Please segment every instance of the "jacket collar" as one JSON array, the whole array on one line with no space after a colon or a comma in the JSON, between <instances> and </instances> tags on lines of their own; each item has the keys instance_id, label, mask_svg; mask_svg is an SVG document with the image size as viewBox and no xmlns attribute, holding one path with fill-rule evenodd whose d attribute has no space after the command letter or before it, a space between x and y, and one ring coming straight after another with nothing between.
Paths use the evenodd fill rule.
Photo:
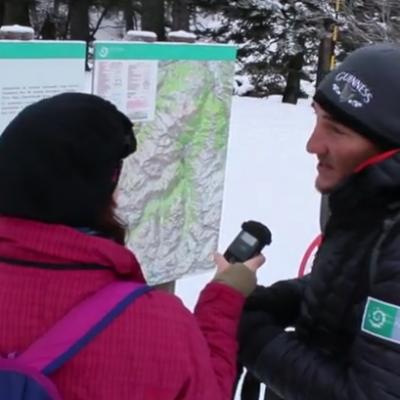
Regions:
<instances>
[{"instance_id":1,"label":"jacket collar","mask_svg":"<svg viewBox=\"0 0 400 400\"><path fill-rule=\"evenodd\" d=\"M330 206L332 213L343 211L349 211L360 208L381 208L394 207L400 200L400 152L397 151L380 158L376 160L372 163L368 163L357 169L357 171L340 184L329 196Z\"/></svg>"}]
</instances>

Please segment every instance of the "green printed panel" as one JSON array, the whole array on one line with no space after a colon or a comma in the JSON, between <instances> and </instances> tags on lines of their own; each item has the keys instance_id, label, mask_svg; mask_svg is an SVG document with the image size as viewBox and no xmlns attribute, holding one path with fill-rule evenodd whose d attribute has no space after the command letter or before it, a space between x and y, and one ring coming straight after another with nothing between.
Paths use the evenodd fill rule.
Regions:
<instances>
[{"instance_id":1,"label":"green printed panel","mask_svg":"<svg viewBox=\"0 0 400 400\"><path fill-rule=\"evenodd\" d=\"M237 48L235 46L225 45L182 44L158 43L150 43L102 42L95 42L95 60L132 60L136 59L144 60L148 59L161 60L230 60L232 61L236 59Z\"/></svg>"},{"instance_id":2,"label":"green printed panel","mask_svg":"<svg viewBox=\"0 0 400 400\"><path fill-rule=\"evenodd\" d=\"M84 59L86 56L86 44L83 42L71 42L65 41L61 42L48 42L34 41L30 42L18 41L1 42L0 40L0 59Z\"/></svg>"},{"instance_id":3,"label":"green printed panel","mask_svg":"<svg viewBox=\"0 0 400 400\"><path fill-rule=\"evenodd\" d=\"M399 307L370 297L367 302L362 326L362 330L364 331L380 337L394 340L399 339L395 337L396 329L395 329L398 312Z\"/></svg>"}]
</instances>

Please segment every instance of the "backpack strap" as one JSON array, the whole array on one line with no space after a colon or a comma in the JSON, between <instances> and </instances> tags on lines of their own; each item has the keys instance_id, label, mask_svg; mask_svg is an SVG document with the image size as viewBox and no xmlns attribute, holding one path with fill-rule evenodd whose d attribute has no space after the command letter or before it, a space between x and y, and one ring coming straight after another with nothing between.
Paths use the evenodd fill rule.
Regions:
<instances>
[{"instance_id":1,"label":"backpack strap","mask_svg":"<svg viewBox=\"0 0 400 400\"><path fill-rule=\"evenodd\" d=\"M34 368L47 375L55 371L76 354L100 333L117 317L136 299L143 294L152 289L148 285L129 282L120 282L112 283L101 289L92 296L82 302L70 311L65 317L60 320L45 334L34 343L24 352L17 357L17 360L26 365Z\"/></svg>"}]
</instances>

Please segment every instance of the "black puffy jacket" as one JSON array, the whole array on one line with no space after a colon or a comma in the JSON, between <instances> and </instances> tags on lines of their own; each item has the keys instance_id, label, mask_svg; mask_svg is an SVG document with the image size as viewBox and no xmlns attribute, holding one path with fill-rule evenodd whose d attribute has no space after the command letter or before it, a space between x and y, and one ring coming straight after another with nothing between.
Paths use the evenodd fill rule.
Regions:
<instances>
[{"instance_id":1,"label":"black puffy jacket","mask_svg":"<svg viewBox=\"0 0 400 400\"><path fill-rule=\"evenodd\" d=\"M350 177L330 195L331 216L324 233L324 239L315 258L311 274L304 278L280 282L268 288L260 288L248 299L240 328L241 362L261 381L267 384L270 399L282 398L288 400L400 400L400 337L400 311L394 307L400 306L400 152L368 167ZM365 317L369 324L364 326L376 331L372 334L361 329L368 297L389 303L389 311L383 306L371 308ZM295 327L293 332L284 329L289 326Z\"/></svg>"}]
</instances>

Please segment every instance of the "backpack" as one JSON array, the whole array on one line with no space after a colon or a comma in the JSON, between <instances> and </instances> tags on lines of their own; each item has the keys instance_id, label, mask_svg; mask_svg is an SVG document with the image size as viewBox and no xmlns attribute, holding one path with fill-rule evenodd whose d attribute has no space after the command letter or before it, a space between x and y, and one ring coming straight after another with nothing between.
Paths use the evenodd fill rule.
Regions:
<instances>
[{"instance_id":1,"label":"backpack","mask_svg":"<svg viewBox=\"0 0 400 400\"><path fill-rule=\"evenodd\" d=\"M136 299L151 289L148 285L129 282L114 282L103 288L71 310L67 315L56 323L45 335L40 338L21 354L9 354L7 358L0 357L0 398L10 400L62 400L55 385L48 377L73 357L99 334Z\"/></svg>"}]
</instances>

